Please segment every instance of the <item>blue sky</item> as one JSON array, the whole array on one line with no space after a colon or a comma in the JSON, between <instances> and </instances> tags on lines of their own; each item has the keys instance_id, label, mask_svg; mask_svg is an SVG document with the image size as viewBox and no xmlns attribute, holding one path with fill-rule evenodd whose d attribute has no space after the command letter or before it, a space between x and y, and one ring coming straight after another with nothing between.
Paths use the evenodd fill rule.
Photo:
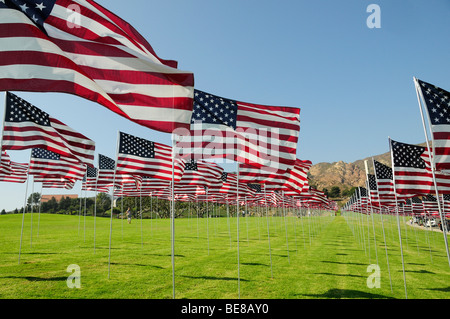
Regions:
<instances>
[{"instance_id":1,"label":"blue sky","mask_svg":"<svg viewBox=\"0 0 450 319\"><path fill-rule=\"evenodd\" d=\"M117 0L98 0L98 2L134 26L148 41L161 58L178 60L180 69L194 72L195 88L224 97L254 103L300 107L301 126L297 157L314 163L342 161L349 162L388 151L388 137L407 143L420 143L425 140L412 76L450 90L450 45L448 41L450 2L446 0L408 1L318 0L314 1L292 0L270 1L258 0L167 0L161 1L131 0L126 2ZM71 95L63 94L14 92L95 141L97 153L114 157L118 130L158 142L170 144L170 135L150 130L128 121L97 104ZM25 186L1 183L2 208L10 210L23 205ZM365 21L370 14L365 10L370 3L379 5L381 12L381 29L369 29ZM29 151L10 151L12 161L27 162L30 155ZM79 193L80 186L78 182L74 189L65 193ZM35 185L34 191L40 190L40 185ZM58 193L52 190L43 190L47 193Z\"/></svg>"}]
</instances>

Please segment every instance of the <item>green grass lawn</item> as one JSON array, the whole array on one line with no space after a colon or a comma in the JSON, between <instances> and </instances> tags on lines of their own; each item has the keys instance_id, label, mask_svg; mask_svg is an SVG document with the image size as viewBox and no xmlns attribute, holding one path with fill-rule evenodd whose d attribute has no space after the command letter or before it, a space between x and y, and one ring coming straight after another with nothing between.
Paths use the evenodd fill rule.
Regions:
<instances>
[{"instance_id":1,"label":"green grass lawn","mask_svg":"<svg viewBox=\"0 0 450 319\"><path fill-rule=\"evenodd\" d=\"M175 220L175 299L238 299L256 299L405 298L405 292L396 218L384 217L384 225L389 261L388 270L381 221L378 215L374 216L375 227L376 251L372 230L372 222L364 216L348 215L347 219L341 216L307 217L269 217L270 251L267 230L267 219L254 217L239 218L239 279L238 283L237 218L184 218ZM22 215L4 215L0 217L0 299L20 298L65 299L77 298L102 299L107 298L170 299L173 295L170 220L141 220L133 220L131 224L118 219L113 219L110 275L108 279L108 267L110 224L109 218L95 218L95 248L94 247L94 217L40 214L26 214L19 264L19 255ZM408 298L446 299L450 297L450 271L442 235L412 228L402 221L403 250ZM366 270L370 264L377 264L377 258L380 269L381 288L368 288L366 279L373 273ZM66 269L72 264L79 265L81 289L67 287L67 278L72 274ZM33 222L31 235L31 217Z\"/></svg>"}]
</instances>

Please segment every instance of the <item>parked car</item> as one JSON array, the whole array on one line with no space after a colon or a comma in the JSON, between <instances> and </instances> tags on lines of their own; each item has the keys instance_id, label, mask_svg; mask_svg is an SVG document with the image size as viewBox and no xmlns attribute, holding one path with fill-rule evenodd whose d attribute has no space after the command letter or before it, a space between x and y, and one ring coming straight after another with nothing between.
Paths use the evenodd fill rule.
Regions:
<instances>
[{"instance_id":1,"label":"parked car","mask_svg":"<svg viewBox=\"0 0 450 319\"><path fill-rule=\"evenodd\" d=\"M429 227L436 227L437 225L437 223L435 219L428 219L424 224L424 226Z\"/></svg>"}]
</instances>

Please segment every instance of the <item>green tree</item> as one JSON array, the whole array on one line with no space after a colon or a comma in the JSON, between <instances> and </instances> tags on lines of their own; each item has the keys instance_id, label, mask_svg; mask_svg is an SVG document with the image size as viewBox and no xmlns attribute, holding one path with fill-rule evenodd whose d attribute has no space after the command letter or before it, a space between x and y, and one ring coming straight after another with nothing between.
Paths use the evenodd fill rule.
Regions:
<instances>
[{"instance_id":1,"label":"green tree","mask_svg":"<svg viewBox=\"0 0 450 319\"><path fill-rule=\"evenodd\" d=\"M28 205L31 206L35 207L36 206L39 204L41 198L41 194L38 192L34 192L36 193L33 193L28 197L27 202Z\"/></svg>"},{"instance_id":2,"label":"green tree","mask_svg":"<svg viewBox=\"0 0 450 319\"><path fill-rule=\"evenodd\" d=\"M337 186L333 186L330 191L329 194L330 197L333 198L337 198L341 196L341 191L339 187Z\"/></svg>"}]
</instances>

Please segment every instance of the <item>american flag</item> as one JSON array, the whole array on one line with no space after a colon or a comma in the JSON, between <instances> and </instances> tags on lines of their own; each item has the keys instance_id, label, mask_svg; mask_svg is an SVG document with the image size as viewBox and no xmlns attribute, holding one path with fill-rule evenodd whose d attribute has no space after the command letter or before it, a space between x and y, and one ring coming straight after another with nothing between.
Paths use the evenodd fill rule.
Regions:
<instances>
[{"instance_id":1,"label":"american flag","mask_svg":"<svg viewBox=\"0 0 450 319\"><path fill-rule=\"evenodd\" d=\"M423 203L423 207L424 211L428 213L437 212L438 210L438 204L435 196L429 195L427 195L422 197Z\"/></svg>"},{"instance_id":2,"label":"american flag","mask_svg":"<svg viewBox=\"0 0 450 319\"><path fill-rule=\"evenodd\" d=\"M45 149L90 165L92 165L94 157L95 146L94 142L38 108L14 94L7 92L6 97L6 103L4 129L2 147L6 150L22 150L36 147Z\"/></svg>"},{"instance_id":3,"label":"american flag","mask_svg":"<svg viewBox=\"0 0 450 319\"><path fill-rule=\"evenodd\" d=\"M0 89L13 91L60 92L74 94L98 103L118 114L139 124L159 131L170 132L177 127L188 127L191 119L194 80L193 73L179 70L175 61L166 61L158 57L148 42L129 24L92 0L1 0L0 5L0 35L2 42L0 49Z\"/></svg>"},{"instance_id":4,"label":"american flag","mask_svg":"<svg viewBox=\"0 0 450 319\"><path fill-rule=\"evenodd\" d=\"M11 163L10 156L4 151L1 152L0 165L0 174L7 175L9 175L11 172Z\"/></svg>"},{"instance_id":5,"label":"american flag","mask_svg":"<svg viewBox=\"0 0 450 319\"><path fill-rule=\"evenodd\" d=\"M429 83L417 79L417 87L419 88L428 113L428 117L431 123L431 128L433 135L433 146L434 152L433 157L435 166L437 170L448 170L450 173L450 92L449 92Z\"/></svg>"},{"instance_id":6,"label":"american flag","mask_svg":"<svg viewBox=\"0 0 450 319\"><path fill-rule=\"evenodd\" d=\"M86 171L86 165L80 162L53 152L44 149L36 148L32 148L29 170L29 175L42 175L52 177L60 177L75 180L81 180L84 178Z\"/></svg>"},{"instance_id":7,"label":"american flag","mask_svg":"<svg viewBox=\"0 0 450 319\"><path fill-rule=\"evenodd\" d=\"M145 176L143 176L139 187L130 183L125 183L122 188L124 196L148 196L157 191L169 189L171 181L166 180L162 180L162 179Z\"/></svg>"},{"instance_id":8,"label":"american flag","mask_svg":"<svg viewBox=\"0 0 450 319\"><path fill-rule=\"evenodd\" d=\"M374 169L378 192L378 196L381 206L396 206L395 198L392 168L385 165L378 161L373 160Z\"/></svg>"},{"instance_id":9,"label":"american flag","mask_svg":"<svg viewBox=\"0 0 450 319\"><path fill-rule=\"evenodd\" d=\"M442 209L445 214L448 214L450 213L450 195L448 194L444 195L442 195ZM449 217L448 215L446 216Z\"/></svg>"},{"instance_id":10,"label":"american flag","mask_svg":"<svg viewBox=\"0 0 450 319\"><path fill-rule=\"evenodd\" d=\"M414 197L411 199L412 205L412 210L414 214L419 214L423 212L423 205L422 200L418 197Z\"/></svg>"},{"instance_id":11,"label":"american flag","mask_svg":"<svg viewBox=\"0 0 450 319\"><path fill-rule=\"evenodd\" d=\"M416 195L424 195L435 192L433 180L430 163L429 153L425 147L402 143L391 140L391 145L392 157L394 165L395 183L397 193L412 197ZM444 194L450 194L450 175L446 175L438 172L435 175L439 193Z\"/></svg>"},{"instance_id":12,"label":"american flag","mask_svg":"<svg viewBox=\"0 0 450 319\"><path fill-rule=\"evenodd\" d=\"M174 180L178 182L183 174L184 166L184 161L177 158L174 159L174 164L172 164L172 147L163 144L150 141L145 139L121 132L119 132L119 145L117 165L117 174L127 174L152 177L172 181L172 165L174 165Z\"/></svg>"},{"instance_id":13,"label":"american flag","mask_svg":"<svg viewBox=\"0 0 450 319\"><path fill-rule=\"evenodd\" d=\"M237 196L237 174L228 172L223 172L221 176L222 185L221 186L219 192L225 196L228 196L229 198L233 198ZM241 181L239 183L239 196L245 196L247 193L247 188L246 184Z\"/></svg>"},{"instance_id":14,"label":"american flag","mask_svg":"<svg viewBox=\"0 0 450 319\"><path fill-rule=\"evenodd\" d=\"M367 188L369 191L369 195L370 201L373 206L380 206L380 203L378 197L378 192L377 183L375 175L371 174L367 174Z\"/></svg>"},{"instance_id":15,"label":"american flag","mask_svg":"<svg viewBox=\"0 0 450 319\"><path fill-rule=\"evenodd\" d=\"M99 154L98 159L98 168L97 187L112 187L114 180L115 165L115 161L109 157L101 154Z\"/></svg>"},{"instance_id":16,"label":"american flag","mask_svg":"<svg viewBox=\"0 0 450 319\"><path fill-rule=\"evenodd\" d=\"M38 176L34 176L34 182L38 182L42 183L42 187L45 188L63 188L69 190L73 188L75 184L75 181L67 178L59 177Z\"/></svg>"},{"instance_id":17,"label":"american flag","mask_svg":"<svg viewBox=\"0 0 450 319\"><path fill-rule=\"evenodd\" d=\"M191 121L190 135L186 136L180 132L182 138L177 144L177 153L185 156L194 154L195 158L224 158L246 164L250 164L259 167L270 167L274 172L278 170L284 172L295 164L298 137L300 128L299 108L260 105L247 103L224 98L195 89L194 96L194 106Z\"/></svg>"},{"instance_id":18,"label":"american flag","mask_svg":"<svg viewBox=\"0 0 450 319\"><path fill-rule=\"evenodd\" d=\"M98 170L97 168L88 166L86 171L86 175L84 176L82 186L82 190L87 191L96 191L97 187L97 180ZM107 192L107 188L103 190Z\"/></svg>"},{"instance_id":19,"label":"american flag","mask_svg":"<svg viewBox=\"0 0 450 319\"><path fill-rule=\"evenodd\" d=\"M249 183L263 183L271 186L268 188L273 189L275 184L278 189L288 192L293 190L299 193L302 191L303 186L307 180L307 173L312 165L312 161L304 161L297 159L294 166L290 168L284 173L274 172L271 170L266 170L266 167L259 168L246 164L239 164L239 179L244 182Z\"/></svg>"},{"instance_id":20,"label":"american flag","mask_svg":"<svg viewBox=\"0 0 450 319\"><path fill-rule=\"evenodd\" d=\"M98 191L104 191L106 187L112 187L114 183L116 189L121 187L122 183L135 183L134 187L139 187L142 179L142 177L138 175L134 175L121 173L115 172L115 161L109 157L101 154L99 154L98 161L98 169L97 185Z\"/></svg>"},{"instance_id":21,"label":"american flag","mask_svg":"<svg viewBox=\"0 0 450 319\"><path fill-rule=\"evenodd\" d=\"M184 173L179 181L174 184L178 190L188 186L193 186L213 188L220 188L223 182L221 178L222 178L223 168L216 164L217 163L208 162L201 160L192 160L185 163Z\"/></svg>"},{"instance_id":22,"label":"american flag","mask_svg":"<svg viewBox=\"0 0 450 319\"><path fill-rule=\"evenodd\" d=\"M26 182L28 177L28 168L29 164L25 163L18 163L11 161L10 162L10 170L8 174L6 174L3 172L0 173L0 182L5 182L22 183ZM3 158L2 156L2 160L3 162Z\"/></svg>"},{"instance_id":23,"label":"american flag","mask_svg":"<svg viewBox=\"0 0 450 319\"><path fill-rule=\"evenodd\" d=\"M303 186L308 184L307 175L312 165L312 162L308 160L303 160L297 159L293 168L291 168L287 171L288 177L287 181L284 186L293 190L297 192L301 193Z\"/></svg>"}]
</instances>

